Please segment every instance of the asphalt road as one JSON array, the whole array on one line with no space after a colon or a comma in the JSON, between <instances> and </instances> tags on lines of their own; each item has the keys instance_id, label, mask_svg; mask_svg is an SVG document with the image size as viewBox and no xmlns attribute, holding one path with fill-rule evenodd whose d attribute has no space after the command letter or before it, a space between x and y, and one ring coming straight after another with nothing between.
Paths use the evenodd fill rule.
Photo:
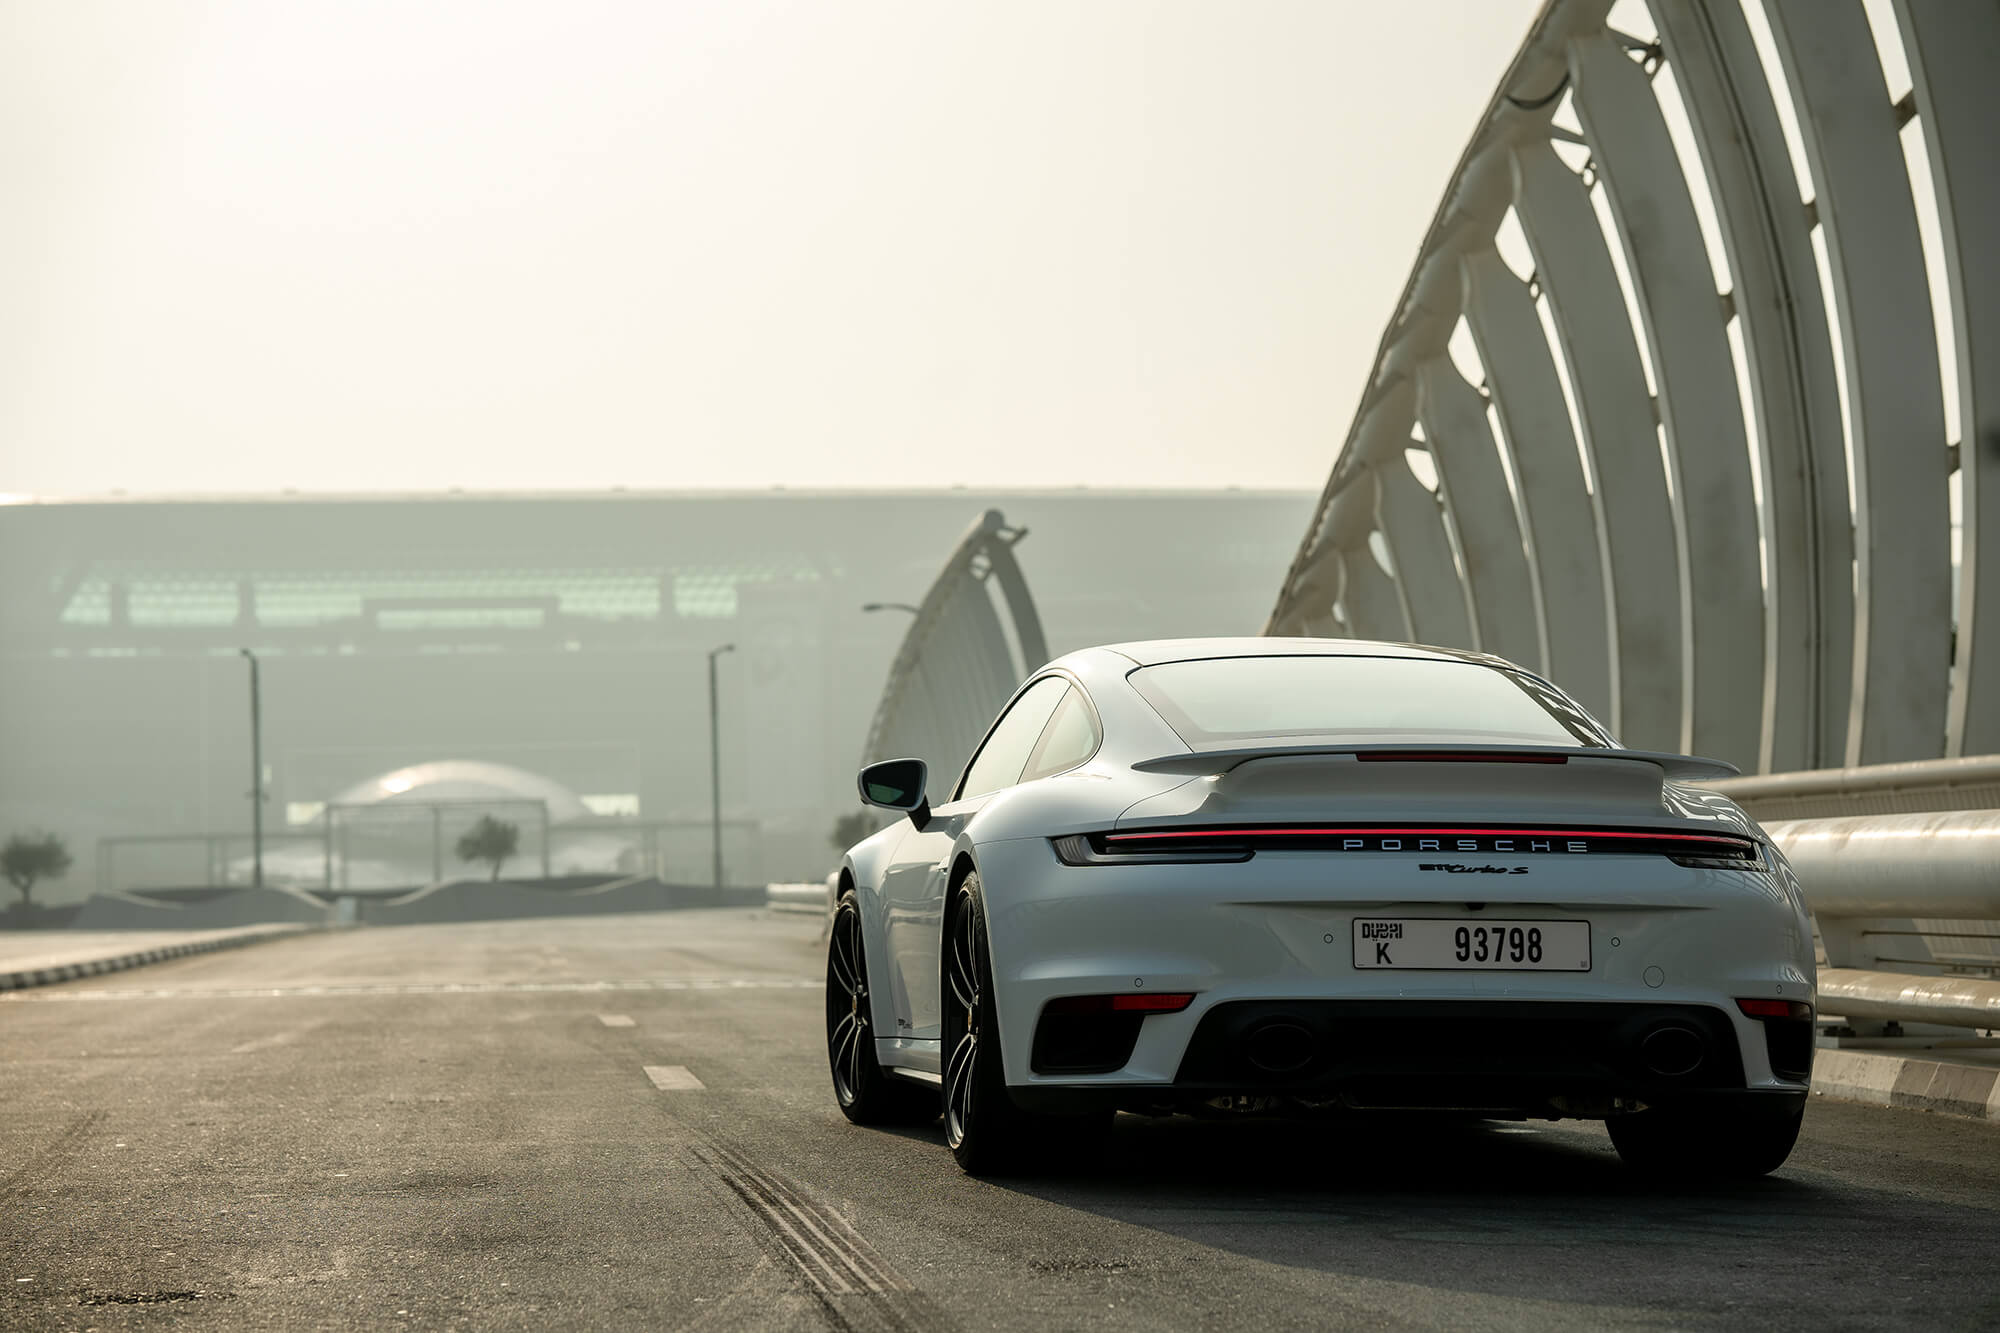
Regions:
<instances>
[{"instance_id":1,"label":"asphalt road","mask_svg":"<svg viewBox=\"0 0 2000 1333\"><path fill-rule=\"evenodd\" d=\"M1057 1175L999 1184L961 1176L934 1130L884 1132L850 1127L835 1111L824 1075L816 920L718 911L605 918L389 928L291 939L13 995L0 1002L0 1328L244 1328L1133 1329L1765 1327L2000 1327L2000 1126L1816 1100L1792 1163L1753 1186L1667 1188L1635 1184L1592 1125L1231 1125L1122 1118L1102 1156Z\"/></svg>"}]
</instances>

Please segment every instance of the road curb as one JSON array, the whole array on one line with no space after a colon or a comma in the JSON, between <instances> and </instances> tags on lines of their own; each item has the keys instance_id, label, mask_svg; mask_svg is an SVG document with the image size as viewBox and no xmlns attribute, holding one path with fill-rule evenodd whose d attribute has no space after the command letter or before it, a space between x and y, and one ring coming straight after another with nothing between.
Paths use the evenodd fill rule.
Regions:
<instances>
[{"instance_id":1,"label":"road curb","mask_svg":"<svg viewBox=\"0 0 2000 1333\"><path fill-rule=\"evenodd\" d=\"M2000 1123L2000 1068L1955 1064L1866 1051L1822 1050L1816 1053L1812 1084L1814 1094L1843 1100Z\"/></svg>"},{"instance_id":2,"label":"road curb","mask_svg":"<svg viewBox=\"0 0 2000 1333\"><path fill-rule=\"evenodd\" d=\"M207 938L42 968L0 972L0 992L56 983L133 968L178 957L235 947L312 930L317 928L297 923L251 927L219 934Z\"/></svg>"}]
</instances>

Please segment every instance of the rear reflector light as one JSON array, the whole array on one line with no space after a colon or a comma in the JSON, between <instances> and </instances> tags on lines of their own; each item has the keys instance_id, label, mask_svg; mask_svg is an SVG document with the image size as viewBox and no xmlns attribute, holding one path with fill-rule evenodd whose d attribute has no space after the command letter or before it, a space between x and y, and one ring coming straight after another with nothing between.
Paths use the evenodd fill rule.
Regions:
<instances>
[{"instance_id":1,"label":"rear reflector light","mask_svg":"<svg viewBox=\"0 0 2000 1333\"><path fill-rule=\"evenodd\" d=\"M1186 1009L1194 998L1194 993L1119 993L1115 994L1061 997L1048 1002L1043 1011L1049 1014L1164 1013L1179 1012Z\"/></svg>"},{"instance_id":2,"label":"rear reflector light","mask_svg":"<svg viewBox=\"0 0 2000 1333\"><path fill-rule=\"evenodd\" d=\"M1759 1019L1793 1019L1810 1020L1813 1015L1812 1006L1806 1002L1777 999L1749 998L1739 998L1737 1002L1739 1009L1748 1017Z\"/></svg>"}]
</instances>

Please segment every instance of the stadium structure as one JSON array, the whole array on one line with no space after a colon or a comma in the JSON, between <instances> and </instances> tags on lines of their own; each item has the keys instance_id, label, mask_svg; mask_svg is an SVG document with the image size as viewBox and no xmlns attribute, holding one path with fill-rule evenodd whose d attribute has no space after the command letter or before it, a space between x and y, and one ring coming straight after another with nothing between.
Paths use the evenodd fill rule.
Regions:
<instances>
[{"instance_id":1,"label":"stadium structure","mask_svg":"<svg viewBox=\"0 0 2000 1333\"><path fill-rule=\"evenodd\" d=\"M703 883L708 875L710 792L708 653L733 644L718 660L721 789L729 879L741 883L824 873L833 821L853 809L852 778L885 677L919 601L963 532L990 507L1004 512L1052 654L1092 642L1165 635L1249 632L1311 506L1306 493L1075 491L796 492L41 500L0 505L0 833L47 828L70 842L78 870L37 893L59 901L101 889L243 881L249 848L250 730L245 648L261 662L267 851L275 878L311 882L331 856L330 812L403 773L450 762L481 766L493 808L551 807L601 831L645 827L648 871ZM535 819L523 819L522 866L550 859ZM449 874L449 830L437 829L421 855Z\"/></svg>"}]
</instances>

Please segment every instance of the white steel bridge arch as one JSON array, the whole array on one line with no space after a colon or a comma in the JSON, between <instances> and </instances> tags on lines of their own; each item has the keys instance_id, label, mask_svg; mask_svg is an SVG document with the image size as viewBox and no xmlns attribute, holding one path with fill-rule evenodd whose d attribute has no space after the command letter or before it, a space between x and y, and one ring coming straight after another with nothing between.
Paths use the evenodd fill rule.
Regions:
<instances>
[{"instance_id":1,"label":"white steel bridge arch","mask_svg":"<svg viewBox=\"0 0 2000 1333\"><path fill-rule=\"evenodd\" d=\"M1360 405L1266 627L1269 633L1339 633L1484 648L1544 670L1610 718L1628 745L1715 754L1751 771L1791 770L2000 752L2000 248L1989 240L2000 228L2000 5L1988 0L1900 0L1871 12L1856 0L1548 0L1501 81L1452 177L1382 341Z\"/></svg>"}]
</instances>

